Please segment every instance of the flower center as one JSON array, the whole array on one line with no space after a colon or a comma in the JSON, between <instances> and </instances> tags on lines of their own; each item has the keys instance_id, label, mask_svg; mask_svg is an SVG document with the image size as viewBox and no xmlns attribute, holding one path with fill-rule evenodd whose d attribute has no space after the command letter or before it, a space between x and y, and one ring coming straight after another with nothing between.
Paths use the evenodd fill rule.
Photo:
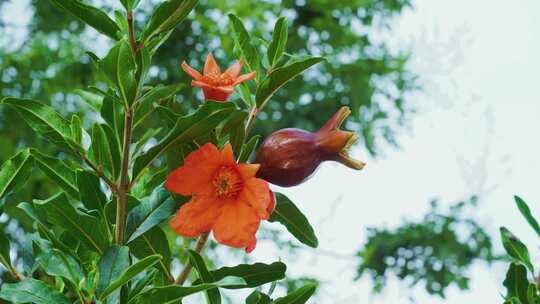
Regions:
<instances>
[{"instance_id":1,"label":"flower center","mask_svg":"<svg viewBox=\"0 0 540 304\"><path fill-rule=\"evenodd\" d=\"M222 74L218 73L211 73L203 76L203 81L214 86L229 86L233 84L234 80L229 74L225 73Z\"/></svg>"},{"instance_id":2,"label":"flower center","mask_svg":"<svg viewBox=\"0 0 540 304\"><path fill-rule=\"evenodd\" d=\"M217 172L212 182L215 187L216 195L219 198L235 198L239 194L241 189L242 189L243 183L242 179L237 169L231 166L221 166Z\"/></svg>"}]
</instances>

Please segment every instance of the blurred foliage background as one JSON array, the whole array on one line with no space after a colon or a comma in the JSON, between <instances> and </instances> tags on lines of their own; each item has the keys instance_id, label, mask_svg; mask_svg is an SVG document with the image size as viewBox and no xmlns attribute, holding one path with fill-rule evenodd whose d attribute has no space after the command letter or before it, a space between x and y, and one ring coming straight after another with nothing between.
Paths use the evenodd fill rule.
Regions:
<instances>
[{"instance_id":1,"label":"blurred foliage background","mask_svg":"<svg viewBox=\"0 0 540 304\"><path fill-rule=\"evenodd\" d=\"M359 133L363 149L375 158L386 147L397 146L396 135L414 115L415 105L409 94L417 90L416 75L407 69L408 54L393 51L379 38L381 33L392 30L393 21L405 10L414 8L410 0L350 0L336 1L314 0L269 0L265 1L233 0L202 0L187 22L182 23L156 55L150 73L150 82L168 84L189 83L190 79L179 67L184 59L192 66L201 68L207 52L213 52L223 68L236 59L226 13L233 10L244 21L254 36L261 37L260 46L271 38L271 31L278 16L286 16L289 23L288 49L291 53L321 55L329 61L307 72L302 79L297 79L283 88L260 116L254 131L264 136L280 128L297 127L315 131L342 105L350 105L354 114L346 127ZM85 115L89 105L77 90L103 82L95 72L89 56L85 52L89 50L102 56L110 42L45 0L0 0L0 62L0 96L10 96L32 98L49 103L66 116L76 113L83 115L86 128L98 118ZM429 293L444 296L444 291L453 281L461 289L467 289L467 268L476 260L493 260L490 238L479 225L461 213L464 202L448 210L440 210L435 206L420 222L405 222L399 227L391 229L372 228L365 246L361 246L357 255L359 277L367 273L373 278L375 292L384 288L385 277L391 273L403 280L411 280L412 286L422 281ZM4 162L20 148L30 144L50 154L64 157L60 152L32 132L12 110L0 107L0 162ZM44 198L55 192L55 186L39 174L34 174L26 186L26 191L6 200L5 213L17 212L9 206L34 198ZM177 97L177 107L187 110L201 102L200 92L187 87ZM159 0L143 0L135 16L137 26L142 26L141 22ZM11 238L17 241L23 230L6 215L0 216L0 228L10 225ZM113 15L119 1L88 0ZM279 236L279 231L265 231L263 236L285 245L295 245ZM8 10L15 5L24 7L28 16L12 19ZM465 225L468 231L465 238L457 237L454 225ZM158 117L145 120L150 124L159 124ZM293 282L284 282L285 287L292 287Z\"/></svg>"}]
</instances>

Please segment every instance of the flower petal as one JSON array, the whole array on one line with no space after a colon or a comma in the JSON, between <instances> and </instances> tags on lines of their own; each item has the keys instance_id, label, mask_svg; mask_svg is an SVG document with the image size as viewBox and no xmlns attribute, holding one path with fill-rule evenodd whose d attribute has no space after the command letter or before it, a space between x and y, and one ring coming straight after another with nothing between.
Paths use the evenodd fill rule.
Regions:
<instances>
[{"instance_id":1,"label":"flower petal","mask_svg":"<svg viewBox=\"0 0 540 304\"><path fill-rule=\"evenodd\" d=\"M237 165L232 148L231 144L228 142L227 142L221 151L221 164L223 165L234 166L236 167Z\"/></svg>"},{"instance_id":2,"label":"flower petal","mask_svg":"<svg viewBox=\"0 0 540 304\"><path fill-rule=\"evenodd\" d=\"M204 68L203 73L204 71L204 75L215 74L221 74L221 71L219 66L215 60L212 54L213 53L208 53L207 58L205 62Z\"/></svg>"},{"instance_id":3,"label":"flower petal","mask_svg":"<svg viewBox=\"0 0 540 304\"><path fill-rule=\"evenodd\" d=\"M256 76L256 72L254 71L247 74L244 74L238 77L235 81L233 85L237 85L241 83L252 79Z\"/></svg>"},{"instance_id":4,"label":"flower petal","mask_svg":"<svg viewBox=\"0 0 540 304\"><path fill-rule=\"evenodd\" d=\"M269 208L272 198L269 194L270 191L268 183L264 180L257 178L252 178L244 181L244 187L240 195L240 199L244 201L253 208L253 209L261 219L268 219L270 215Z\"/></svg>"},{"instance_id":5,"label":"flower petal","mask_svg":"<svg viewBox=\"0 0 540 304\"><path fill-rule=\"evenodd\" d=\"M242 64L243 64L242 60L238 60L227 69L224 73L229 75L231 78L236 79L240 73L242 68Z\"/></svg>"},{"instance_id":6,"label":"flower petal","mask_svg":"<svg viewBox=\"0 0 540 304\"><path fill-rule=\"evenodd\" d=\"M202 75L196 70L191 67L184 61L183 61L181 65L182 68L188 75L196 80L200 80L202 77Z\"/></svg>"},{"instance_id":7,"label":"flower petal","mask_svg":"<svg viewBox=\"0 0 540 304\"><path fill-rule=\"evenodd\" d=\"M179 234L185 237L194 237L199 235L204 232L210 231L215 223L221 212L222 205L220 201L211 198L210 196L198 195L193 197L190 201L182 206L170 222L172 228Z\"/></svg>"},{"instance_id":8,"label":"flower petal","mask_svg":"<svg viewBox=\"0 0 540 304\"><path fill-rule=\"evenodd\" d=\"M243 163L239 165L239 168L238 168L243 179L243 180L247 180L251 178L255 177L255 176L257 172L260 167L260 164L251 164Z\"/></svg>"},{"instance_id":9,"label":"flower petal","mask_svg":"<svg viewBox=\"0 0 540 304\"><path fill-rule=\"evenodd\" d=\"M236 200L238 201L230 201L224 204L222 208L221 213L218 218L213 227L213 233L216 240L220 243L237 248L250 248L252 251L256 240L255 236L260 224L260 220L252 208L242 201Z\"/></svg>"},{"instance_id":10,"label":"flower petal","mask_svg":"<svg viewBox=\"0 0 540 304\"><path fill-rule=\"evenodd\" d=\"M167 178L165 185L168 190L175 193L187 196L203 191L205 188L211 181L215 172L219 167L221 158L220 153L216 146L211 143L207 143L197 150L189 154L184 161L184 165L171 172Z\"/></svg>"}]
</instances>

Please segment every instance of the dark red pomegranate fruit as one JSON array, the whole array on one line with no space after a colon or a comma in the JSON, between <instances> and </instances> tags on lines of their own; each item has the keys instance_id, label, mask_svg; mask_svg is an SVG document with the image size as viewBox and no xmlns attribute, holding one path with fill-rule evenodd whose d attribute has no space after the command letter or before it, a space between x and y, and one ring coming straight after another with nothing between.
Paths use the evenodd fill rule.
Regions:
<instances>
[{"instance_id":1,"label":"dark red pomegranate fruit","mask_svg":"<svg viewBox=\"0 0 540 304\"><path fill-rule=\"evenodd\" d=\"M273 184L285 187L295 186L307 180L323 161L336 161L356 170L360 170L365 166L363 162L350 158L347 151L357 140L357 136L352 132L340 130L341 125L351 112L348 107L342 107L321 129L314 133L300 129L290 128L278 130L265 139L257 153L255 163L262 165L257 173L257 177L264 179Z\"/></svg>"}]
</instances>

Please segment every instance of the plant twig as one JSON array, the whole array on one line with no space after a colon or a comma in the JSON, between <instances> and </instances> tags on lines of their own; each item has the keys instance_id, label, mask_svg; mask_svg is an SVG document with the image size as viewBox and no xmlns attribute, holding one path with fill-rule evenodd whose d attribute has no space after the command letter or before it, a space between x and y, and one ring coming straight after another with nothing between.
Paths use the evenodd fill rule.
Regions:
<instances>
[{"instance_id":1,"label":"plant twig","mask_svg":"<svg viewBox=\"0 0 540 304\"><path fill-rule=\"evenodd\" d=\"M192 266L191 262L188 261L183 270L177 279L175 283L182 286L187 279L191 271L193 266ZM199 238L194 249L195 252L200 253L204 247L209 237L209 232L204 232Z\"/></svg>"},{"instance_id":2,"label":"plant twig","mask_svg":"<svg viewBox=\"0 0 540 304\"><path fill-rule=\"evenodd\" d=\"M246 136L249 135L250 132L254 122L258 114L260 113L260 109L258 109L255 105L251 110L248 117L248 120L247 120L245 132Z\"/></svg>"},{"instance_id":3,"label":"plant twig","mask_svg":"<svg viewBox=\"0 0 540 304\"><path fill-rule=\"evenodd\" d=\"M135 54L138 52L139 48L135 39L134 31L133 18L133 13L130 9L127 13L128 32L129 42L134 54Z\"/></svg>"},{"instance_id":4,"label":"plant twig","mask_svg":"<svg viewBox=\"0 0 540 304\"><path fill-rule=\"evenodd\" d=\"M116 183L115 183L107 177L103 171L90 161L86 155L81 154L80 156L83 161L105 182L110 188L113 193L117 191L117 187Z\"/></svg>"},{"instance_id":5,"label":"plant twig","mask_svg":"<svg viewBox=\"0 0 540 304\"><path fill-rule=\"evenodd\" d=\"M124 242L125 218L125 210L127 195L130 189L129 172L128 172L130 160L130 149L132 132L134 109L131 107L126 110L125 116L124 137L122 159L122 163L120 181L118 192L116 223L116 233L115 235L116 243L121 244Z\"/></svg>"}]
</instances>

